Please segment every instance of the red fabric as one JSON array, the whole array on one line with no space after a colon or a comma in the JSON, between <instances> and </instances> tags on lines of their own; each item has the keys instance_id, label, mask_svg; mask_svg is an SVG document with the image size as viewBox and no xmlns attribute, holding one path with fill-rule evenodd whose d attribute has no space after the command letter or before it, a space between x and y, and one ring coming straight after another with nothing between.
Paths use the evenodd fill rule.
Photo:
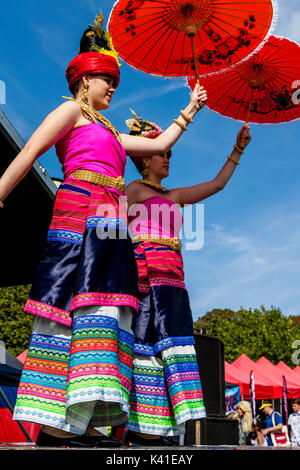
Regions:
<instances>
[{"instance_id":1,"label":"red fabric","mask_svg":"<svg viewBox=\"0 0 300 470\"><path fill-rule=\"evenodd\" d=\"M201 78L200 83L206 90L208 95L207 106L211 109L221 114L238 120L257 123L274 123L287 122L300 118L299 92L297 92L299 80L300 46L288 39L271 36L262 48L248 60L225 72L209 77ZM189 84L192 90L196 83L195 79L189 79Z\"/></svg>"},{"instance_id":2,"label":"red fabric","mask_svg":"<svg viewBox=\"0 0 300 470\"><path fill-rule=\"evenodd\" d=\"M272 0L220 0L200 0L174 0L170 1L156 0L119 0L112 11L108 28L116 51L127 63L145 72L165 76L194 76L194 66L191 42L187 34L187 27L196 27L196 34L194 38L195 49L200 75L215 72L237 63L253 52L261 43L269 32L273 18L273 7Z\"/></svg>"},{"instance_id":3,"label":"red fabric","mask_svg":"<svg viewBox=\"0 0 300 470\"><path fill-rule=\"evenodd\" d=\"M69 83L69 90L80 79L84 73L97 74L106 74L113 77L115 82L114 86L116 87L119 85L120 77L120 72L118 64L115 58L109 55L103 54L96 52L86 52L78 55L74 58L72 60L69 64L66 71L66 76Z\"/></svg>"},{"instance_id":4,"label":"red fabric","mask_svg":"<svg viewBox=\"0 0 300 470\"><path fill-rule=\"evenodd\" d=\"M282 383L280 386L269 377L266 377L260 370L259 366L255 362L250 359L243 353L237 360L233 362L233 365L246 373L250 375L251 371L254 370L254 380L255 384L258 383L264 384L272 388L272 396L267 398L282 398L283 394L283 388ZM256 398L258 398L257 396L256 394Z\"/></svg>"},{"instance_id":5,"label":"red fabric","mask_svg":"<svg viewBox=\"0 0 300 470\"><path fill-rule=\"evenodd\" d=\"M287 385L287 398L291 399L294 398L300 397L300 379L298 382L292 381L288 375L281 371L274 365L264 357L261 357L256 363L259 367L261 371L266 377L270 378L275 383L282 386L283 384L283 376L284 374L286 379Z\"/></svg>"},{"instance_id":6,"label":"red fabric","mask_svg":"<svg viewBox=\"0 0 300 470\"><path fill-rule=\"evenodd\" d=\"M17 356L17 359L24 364L25 362L25 360L27 356L28 349L26 349L26 350L22 352L22 353Z\"/></svg>"},{"instance_id":7,"label":"red fabric","mask_svg":"<svg viewBox=\"0 0 300 470\"><path fill-rule=\"evenodd\" d=\"M0 443L6 444L19 443L26 443L27 439L17 422L12 419L12 415L8 408L0 408ZM26 422L22 422L32 440L32 442L36 442L40 429L40 425L38 424Z\"/></svg>"},{"instance_id":8,"label":"red fabric","mask_svg":"<svg viewBox=\"0 0 300 470\"><path fill-rule=\"evenodd\" d=\"M288 379L295 383L300 387L300 369L299 367L295 367L295 369L292 369L286 365L286 364L281 361L276 365L276 370L277 368L280 372L281 373L285 375L287 381ZM299 398L300 396L300 392L298 396Z\"/></svg>"},{"instance_id":9,"label":"red fabric","mask_svg":"<svg viewBox=\"0 0 300 470\"><path fill-rule=\"evenodd\" d=\"M250 387L250 373L246 373L244 370L237 367L233 364L229 364L229 363L225 361L225 381L231 383L239 385L240 389L240 394L246 399L250 399L249 389ZM273 399L273 386L267 385L260 379L255 375L255 389L257 399Z\"/></svg>"}]
</instances>

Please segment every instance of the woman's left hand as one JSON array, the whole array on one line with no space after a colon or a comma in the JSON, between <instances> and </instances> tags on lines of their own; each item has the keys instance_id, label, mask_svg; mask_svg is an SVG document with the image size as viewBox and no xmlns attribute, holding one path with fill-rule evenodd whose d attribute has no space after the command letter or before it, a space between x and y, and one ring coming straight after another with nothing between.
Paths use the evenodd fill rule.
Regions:
<instances>
[{"instance_id":1,"label":"woman's left hand","mask_svg":"<svg viewBox=\"0 0 300 470\"><path fill-rule=\"evenodd\" d=\"M252 138L250 134L250 129L248 125L249 124L244 124L244 125L237 135L237 139L236 142L237 146L243 150L247 147L250 142Z\"/></svg>"}]
</instances>

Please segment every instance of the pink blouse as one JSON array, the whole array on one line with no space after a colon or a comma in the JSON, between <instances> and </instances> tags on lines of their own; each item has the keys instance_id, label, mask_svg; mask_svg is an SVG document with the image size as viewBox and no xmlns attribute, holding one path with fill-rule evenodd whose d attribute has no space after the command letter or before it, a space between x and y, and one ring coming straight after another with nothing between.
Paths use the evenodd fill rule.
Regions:
<instances>
[{"instance_id":1,"label":"pink blouse","mask_svg":"<svg viewBox=\"0 0 300 470\"><path fill-rule=\"evenodd\" d=\"M65 178L72 172L77 169L86 169L113 177L124 176L126 161L126 155L125 150L122 145L118 142L109 129L97 123L92 123L72 130L56 143L56 152L59 160L62 165L62 170L64 174Z\"/></svg>"},{"instance_id":2,"label":"pink blouse","mask_svg":"<svg viewBox=\"0 0 300 470\"><path fill-rule=\"evenodd\" d=\"M129 210L129 224L132 236L143 234L159 235L164 237L173 238L179 238L181 227L182 229L183 218L182 214L177 204L163 197L158 196L154 196L145 200L141 203L131 206Z\"/></svg>"}]
</instances>

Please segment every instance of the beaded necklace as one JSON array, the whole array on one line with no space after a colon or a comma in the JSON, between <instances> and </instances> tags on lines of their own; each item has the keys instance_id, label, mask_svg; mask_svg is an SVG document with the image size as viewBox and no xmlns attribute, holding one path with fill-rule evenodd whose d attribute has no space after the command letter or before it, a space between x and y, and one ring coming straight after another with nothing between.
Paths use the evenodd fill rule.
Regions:
<instances>
[{"instance_id":1,"label":"beaded necklace","mask_svg":"<svg viewBox=\"0 0 300 470\"><path fill-rule=\"evenodd\" d=\"M157 190L161 192L167 192L170 191L166 188L156 183L152 182L148 180L140 179L136 180L135 181L150 187Z\"/></svg>"},{"instance_id":2,"label":"beaded necklace","mask_svg":"<svg viewBox=\"0 0 300 470\"><path fill-rule=\"evenodd\" d=\"M119 133L108 119L104 117L101 113L89 105L81 101L79 101L71 97L67 97L63 96L64 99L70 100L78 103L79 104L81 109L89 114L93 116L106 127L110 130L118 141L119 142L121 142L121 138Z\"/></svg>"}]
</instances>

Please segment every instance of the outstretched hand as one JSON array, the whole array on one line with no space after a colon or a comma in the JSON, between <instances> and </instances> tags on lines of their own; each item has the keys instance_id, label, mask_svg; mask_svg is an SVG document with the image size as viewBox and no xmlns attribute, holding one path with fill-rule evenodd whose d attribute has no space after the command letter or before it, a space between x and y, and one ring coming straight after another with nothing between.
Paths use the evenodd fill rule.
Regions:
<instances>
[{"instance_id":1,"label":"outstretched hand","mask_svg":"<svg viewBox=\"0 0 300 470\"><path fill-rule=\"evenodd\" d=\"M207 99L207 93L204 87L203 86L199 86L197 82L195 86L195 87L191 94L190 101L190 103L194 106L197 111L201 109L205 106Z\"/></svg>"},{"instance_id":2,"label":"outstretched hand","mask_svg":"<svg viewBox=\"0 0 300 470\"><path fill-rule=\"evenodd\" d=\"M236 145L242 150L243 150L247 147L250 142L252 138L250 134L250 129L248 125L249 124L244 124L244 125L237 135Z\"/></svg>"}]
</instances>

